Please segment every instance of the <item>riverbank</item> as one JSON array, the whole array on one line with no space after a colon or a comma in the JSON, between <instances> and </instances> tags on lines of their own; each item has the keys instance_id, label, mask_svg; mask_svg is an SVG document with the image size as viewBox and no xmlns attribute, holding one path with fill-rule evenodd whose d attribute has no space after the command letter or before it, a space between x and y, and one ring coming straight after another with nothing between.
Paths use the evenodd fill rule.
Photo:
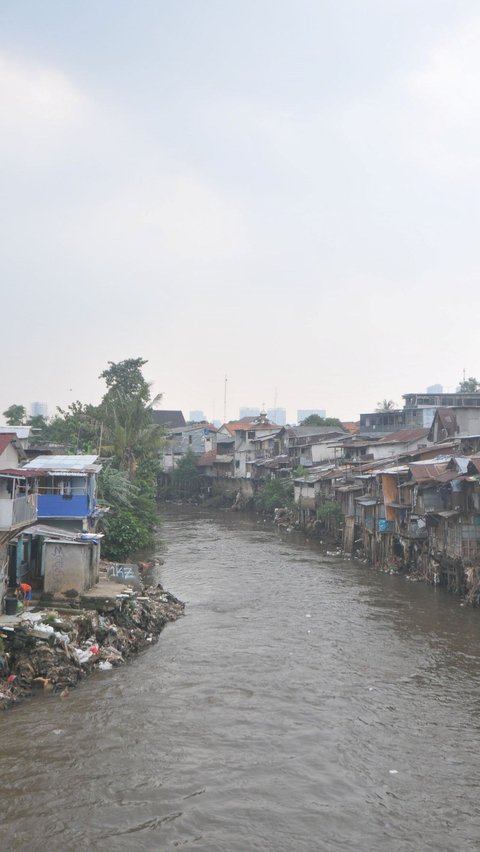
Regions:
<instances>
[{"instance_id":1,"label":"riverbank","mask_svg":"<svg viewBox=\"0 0 480 852\"><path fill-rule=\"evenodd\" d=\"M184 604L160 585L152 589L143 589L139 592L111 583L108 589L94 589L78 603L74 610L54 605L21 613L18 617L4 618L0 630L0 709L7 709L40 691L66 697L69 690L94 671L105 671L123 664L130 658L155 642L168 622L174 621L184 614Z\"/></svg>"}]
</instances>

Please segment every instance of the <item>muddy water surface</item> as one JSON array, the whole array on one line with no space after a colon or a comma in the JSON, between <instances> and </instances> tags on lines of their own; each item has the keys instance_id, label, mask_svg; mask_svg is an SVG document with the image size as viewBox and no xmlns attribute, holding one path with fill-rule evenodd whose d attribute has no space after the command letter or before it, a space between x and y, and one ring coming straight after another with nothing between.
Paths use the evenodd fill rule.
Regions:
<instances>
[{"instance_id":1,"label":"muddy water surface","mask_svg":"<svg viewBox=\"0 0 480 852\"><path fill-rule=\"evenodd\" d=\"M187 617L167 627L157 644L124 668L96 675L65 698L41 698L0 716L1 791L1 850L162 850L181 848L225 852L256 850L361 850L366 852L480 849L480 612L463 609L455 597L324 554L319 547L241 515L169 507L163 511L164 585L187 603Z\"/></svg>"}]
</instances>

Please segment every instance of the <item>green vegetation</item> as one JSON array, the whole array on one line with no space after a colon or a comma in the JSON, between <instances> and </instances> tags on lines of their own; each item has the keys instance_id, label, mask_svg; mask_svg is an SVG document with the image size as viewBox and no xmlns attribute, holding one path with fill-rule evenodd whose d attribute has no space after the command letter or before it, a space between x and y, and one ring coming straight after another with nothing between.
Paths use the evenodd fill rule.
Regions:
<instances>
[{"instance_id":1,"label":"green vegetation","mask_svg":"<svg viewBox=\"0 0 480 852\"><path fill-rule=\"evenodd\" d=\"M74 401L65 409L57 408L55 414L49 421L39 415L26 420L26 409L20 405L12 405L3 413L9 425L17 425L27 422L32 428L34 442L49 442L61 445L61 452L76 454L98 453L102 457L103 469L98 482L98 501L110 509L101 522L101 528L105 535L102 545L102 553L108 558L123 560L136 551L151 545L157 517L156 506L156 490L159 467L159 453L164 441L163 429L152 422L152 407L160 401L160 395L151 400L150 387L141 370L147 362L141 358L131 358L117 363L110 362L99 378L104 380L107 388L99 406Z\"/></svg>"},{"instance_id":2,"label":"green vegetation","mask_svg":"<svg viewBox=\"0 0 480 852\"><path fill-rule=\"evenodd\" d=\"M341 506L335 501L325 501L321 506L317 508L317 519L323 521L324 521L338 517L342 514L341 510Z\"/></svg>"},{"instance_id":3,"label":"green vegetation","mask_svg":"<svg viewBox=\"0 0 480 852\"><path fill-rule=\"evenodd\" d=\"M160 467L159 452L164 442L164 429L152 423L152 407L160 401L161 397L150 398L150 387L143 377L142 368L148 362L138 358L117 363L109 362L109 366L101 375L107 385L107 390L97 410L97 418L102 422L103 452L109 459L104 473L100 478L100 492L111 509L102 522L105 535L103 551L107 557L118 560L126 559L131 553L151 545L157 517L156 508L156 494L157 478Z\"/></svg>"},{"instance_id":4,"label":"green vegetation","mask_svg":"<svg viewBox=\"0 0 480 852\"><path fill-rule=\"evenodd\" d=\"M326 417L324 418L316 414L311 414L302 421L300 425L305 426L316 426L337 427L344 431L341 421L337 418Z\"/></svg>"},{"instance_id":5,"label":"green vegetation","mask_svg":"<svg viewBox=\"0 0 480 852\"><path fill-rule=\"evenodd\" d=\"M457 388L457 392L462 393L473 393L480 392L480 381L473 377L471 377L462 381Z\"/></svg>"},{"instance_id":6,"label":"green vegetation","mask_svg":"<svg viewBox=\"0 0 480 852\"><path fill-rule=\"evenodd\" d=\"M184 456L178 461L172 475L172 484L175 493L185 496L193 496L199 493L200 477L197 465L197 458L191 449L188 449Z\"/></svg>"},{"instance_id":7,"label":"green vegetation","mask_svg":"<svg viewBox=\"0 0 480 852\"><path fill-rule=\"evenodd\" d=\"M24 424L26 417L26 410L23 405L15 404L11 404L3 413L7 425L20 425Z\"/></svg>"},{"instance_id":8,"label":"green vegetation","mask_svg":"<svg viewBox=\"0 0 480 852\"><path fill-rule=\"evenodd\" d=\"M272 513L277 508L289 508L293 506L293 499L294 495L293 482L289 479L275 479L266 482L262 490L254 498L254 505L256 510Z\"/></svg>"}]
</instances>

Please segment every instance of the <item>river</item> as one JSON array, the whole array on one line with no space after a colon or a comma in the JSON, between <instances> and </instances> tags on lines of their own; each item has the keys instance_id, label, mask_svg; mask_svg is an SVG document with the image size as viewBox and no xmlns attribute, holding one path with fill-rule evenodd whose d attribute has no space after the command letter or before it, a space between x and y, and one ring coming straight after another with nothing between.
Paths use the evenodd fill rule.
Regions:
<instances>
[{"instance_id":1,"label":"river","mask_svg":"<svg viewBox=\"0 0 480 852\"><path fill-rule=\"evenodd\" d=\"M417 852L480 849L479 753L480 749L480 612L462 608L457 597L329 555L302 536L280 533L250 516L169 506L162 511L163 584L187 603L186 617L167 627L158 643L125 667L93 676L66 697L40 697L0 716L2 850L70 850L165 850L183 848L219 852L338 850Z\"/></svg>"}]
</instances>

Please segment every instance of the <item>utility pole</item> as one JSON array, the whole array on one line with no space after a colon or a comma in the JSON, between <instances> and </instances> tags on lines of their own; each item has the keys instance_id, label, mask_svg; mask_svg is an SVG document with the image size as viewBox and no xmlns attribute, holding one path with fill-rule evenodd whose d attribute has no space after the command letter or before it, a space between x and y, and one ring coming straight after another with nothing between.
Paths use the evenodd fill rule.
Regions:
<instances>
[{"instance_id":1,"label":"utility pole","mask_svg":"<svg viewBox=\"0 0 480 852\"><path fill-rule=\"evenodd\" d=\"M228 378L227 380L227 375L225 375L224 384L224 404L223 421L225 424L226 420L227 400L227 384Z\"/></svg>"}]
</instances>

